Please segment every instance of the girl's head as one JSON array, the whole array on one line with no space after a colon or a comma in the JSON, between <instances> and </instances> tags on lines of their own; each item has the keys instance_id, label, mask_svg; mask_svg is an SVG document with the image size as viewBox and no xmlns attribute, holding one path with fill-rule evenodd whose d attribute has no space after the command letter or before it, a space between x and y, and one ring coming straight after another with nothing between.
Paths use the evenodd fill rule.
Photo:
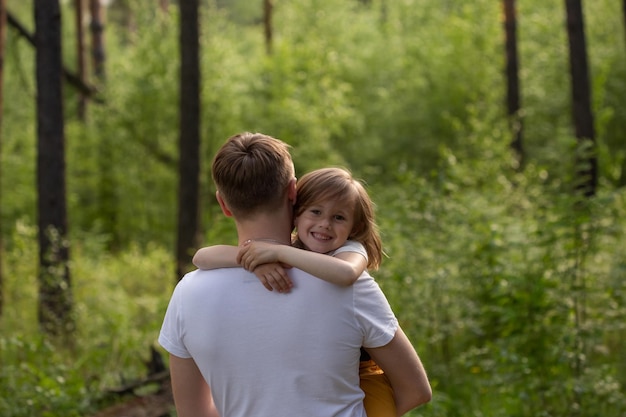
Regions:
<instances>
[{"instance_id":1,"label":"girl's head","mask_svg":"<svg viewBox=\"0 0 626 417\"><path fill-rule=\"evenodd\" d=\"M378 268L382 257L382 244L377 226L375 222L374 205L361 182L353 178L349 171L339 168L323 168L306 174L297 182L297 199L294 207L295 221L298 243L308 249L318 252L328 252L336 249L344 244L347 239L357 241L364 245L368 255L368 268L374 270Z\"/></svg>"}]
</instances>

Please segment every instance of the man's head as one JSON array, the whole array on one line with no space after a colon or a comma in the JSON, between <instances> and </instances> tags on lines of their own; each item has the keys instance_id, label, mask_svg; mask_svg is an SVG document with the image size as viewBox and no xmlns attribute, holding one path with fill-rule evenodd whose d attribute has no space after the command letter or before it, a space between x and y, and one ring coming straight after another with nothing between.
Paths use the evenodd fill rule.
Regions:
<instances>
[{"instance_id":1,"label":"man's head","mask_svg":"<svg viewBox=\"0 0 626 417\"><path fill-rule=\"evenodd\" d=\"M245 219L259 213L270 213L283 207L286 197L295 178L294 167L287 143L263 134L246 132L231 137L218 151L213 161L212 168L212 175L219 195L232 215L240 219Z\"/></svg>"}]
</instances>

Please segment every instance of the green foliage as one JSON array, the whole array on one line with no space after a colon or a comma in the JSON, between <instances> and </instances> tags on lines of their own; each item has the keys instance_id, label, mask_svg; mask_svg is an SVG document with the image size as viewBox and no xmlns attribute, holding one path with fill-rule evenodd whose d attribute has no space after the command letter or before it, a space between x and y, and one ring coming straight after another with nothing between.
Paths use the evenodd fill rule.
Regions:
<instances>
[{"instance_id":1,"label":"green foliage","mask_svg":"<svg viewBox=\"0 0 626 417\"><path fill-rule=\"evenodd\" d=\"M398 169L427 175L438 167L442 146L476 157L471 137L476 136L475 120L502 127L504 94L501 4L486 1L433 3L428 1L374 2L368 7L358 2L314 1L275 3L273 55L266 56L260 23L261 7L235 2L202 3L202 167L203 205L210 214L213 200L208 166L215 149L227 137L241 130L264 131L292 144L299 175L321 165L345 165L358 172L390 179ZM90 230L108 236L110 248L155 241L171 246L175 229L178 122L178 84L177 7L165 14L148 2L115 2L108 21L106 83L99 83L103 104L90 104L87 124L75 123L76 90L66 83L68 170L72 230ZM518 23L522 97L523 140L528 161L547 170L551 180L564 182L569 171L562 155L570 150L571 134L567 45L562 4L541 2L519 4ZM585 10L597 125L601 180L623 186L626 159L621 145L625 114L623 38L618 4L605 0ZM2 186L6 190L3 218L7 231L23 215L34 220L34 84L33 53L25 41L9 30L5 77L8 101L5 107ZM72 69L74 57L72 9L69 4L63 7L65 65ZM27 6L10 5L22 20L29 23ZM205 215L204 224L214 221Z\"/></svg>"},{"instance_id":2,"label":"green foliage","mask_svg":"<svg viewBox=\"0 0 626 417\"><path fill-rule=\"evenodd\" d=\"M14 245L8 252L4 270L12 271L4 286L6 307L0 326L0 415L10 417L82 416L94 411L104 398L107 389L117 387L128 381L144 377L147 371L144 364L149 358L149 350L156 342L156 337L173 283L171 278L174 267L168 254L162 248L148 247L145 252L134 247L115 257L107 255L105 249L106 241L91 237L82 245L73 246L72 285L78 329L73 347L44 339L38 331L36 319L36 264L35 229L22 224L18 228L13 239Z\"/></svg>"},{"instance_id":3,"label":"green foliage","mask_svg":"<svg viewBox=\"0 0 626 417\"><path fill-rule=\"evenodd\" d=\"M409 174L396 179L403 186L378 188L372 191L379 204L380 221L389 256L378 276L396 311L417 347L429 371L435 394L434 403L415 415L468 415L468 407L473 415L565 416L576 415L621 415L624 411L624 380L619 371L625 365L614 335L624 333L625 309L619 303L626 287L615 281L615 268L623 272L623 260L616 252L625 230L622 218L624 193L605 195L590 203L584 203L545 182L545 171L529 167L525 175L504 174L481 178L478 167L486 174L493 169L489 162L469 167L461 163L451 152L446 152L446 163L440 167L439 175L428 182ZM468 178L479 182L482 186L465 187Z\"/></svg>"},{"instance_id":4,"label":"green foliage","mask_svg":"<svg viewBox=\"0 0 626 417\"><path fill-rule=\"evenodd\" d=\"M5 365L3 364L0 382L2 395L0 397L0 410L4 417L40 416L44 417L61 415L79 417L87 407L87 394L82 376L69 364L64 352L60 352L49 343L36 336L27 339L20 337L0 338L0 347Z\"/></svg>"},{"instance_id":5,"label":"green foliage","mask_svg":"<svg viewBox=\"0 0 626 417\"><path fill-rule=\"evenodd\" d=\"M267 56L260 26L260 2L202 2L202 203L204 243L235 242L234 227L215 203L208 165L217 147L230 135L245 130L268 133L291 143L298 175L324 165L345 165L365 179L378 206L378 216L388 257L376 275L429 372L435 395L433 402L410 415L448 416L620 416L625 414L626 361L622 352L626 328L626 262L623 255L626 212L625 177L626 62L620 3L606 0L584 3L600 172L599 195L588 201L575 194L577 157L590 155L572 136L567 46L563 4L538 0L518 3L523 135L528 164L518 173L508 147L511 135L504 117L504 50L499 1L373 1L367 6L355 0L275 2L273 53ZM37 326L35 175L36 146L34 60L33 49L9 29L4 82L5 103L2 122L2 230L6 251L3 257L5 309L0 326L0 416L86 415L100 404L102 391L143 374L149 347L154 344L173 282L172 249L176 224L178 117L178 15L174 4L166 15L148 0L114 2L107 26L107 79L99 83L101 103L90 103L86 123L76 120L76 90L65 84L68 188L72 275L77 331L74 348L40 338ZM64 63L74 68L72 4L63 2ZM9 1L9 7L28 25L31 5Z\"/></svg>"}]
</instances>

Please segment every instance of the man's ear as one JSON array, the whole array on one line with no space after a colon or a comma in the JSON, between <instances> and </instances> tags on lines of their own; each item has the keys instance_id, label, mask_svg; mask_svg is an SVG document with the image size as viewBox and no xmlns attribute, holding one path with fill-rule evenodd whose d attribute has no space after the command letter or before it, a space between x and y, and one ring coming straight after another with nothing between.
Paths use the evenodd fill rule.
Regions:
<instances>
[{"instance_id":1,"label":"man's ear","mask_svg":"<svg viewBox=\"0 0 626 417\"><path fill-rule=\"evenodd\" d=\"M226 203L219 193L219 191L216 191L216 198L224 215L228 217L232 217L232 213L228 207L227 207Z\"/></svg>"},{"instance_id":2,"label":"man's ear","mask_svg":"<svg viewBox=\"0 0 626 417\"><path fill-rule=\"evenodd\" d=\"M295 205L297 197L297 189L296 185L298 180L294 177L289 183L288 188L288 197L289 201L291 201L292 205Z\"/></svg>"}]
</instances>

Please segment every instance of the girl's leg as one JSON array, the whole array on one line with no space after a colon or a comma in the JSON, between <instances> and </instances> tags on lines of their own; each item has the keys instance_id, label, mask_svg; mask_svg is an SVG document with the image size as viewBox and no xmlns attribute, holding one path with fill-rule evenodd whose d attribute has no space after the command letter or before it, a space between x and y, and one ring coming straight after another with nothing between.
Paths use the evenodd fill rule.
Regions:
<instances>
[{"instance_id":1,"label":"girl's leg","mask_svg":"<svg viewBox=\"0 0 626 417\"><path fill-rule=\"evenodd\" d=\"M374 361L364 361L360 363L360 385L365 394L364 403L365 409L368 417L396 417L396 408L392 388L386 376L380 367L377 366Z\"/></svg>"}]
</instances>

